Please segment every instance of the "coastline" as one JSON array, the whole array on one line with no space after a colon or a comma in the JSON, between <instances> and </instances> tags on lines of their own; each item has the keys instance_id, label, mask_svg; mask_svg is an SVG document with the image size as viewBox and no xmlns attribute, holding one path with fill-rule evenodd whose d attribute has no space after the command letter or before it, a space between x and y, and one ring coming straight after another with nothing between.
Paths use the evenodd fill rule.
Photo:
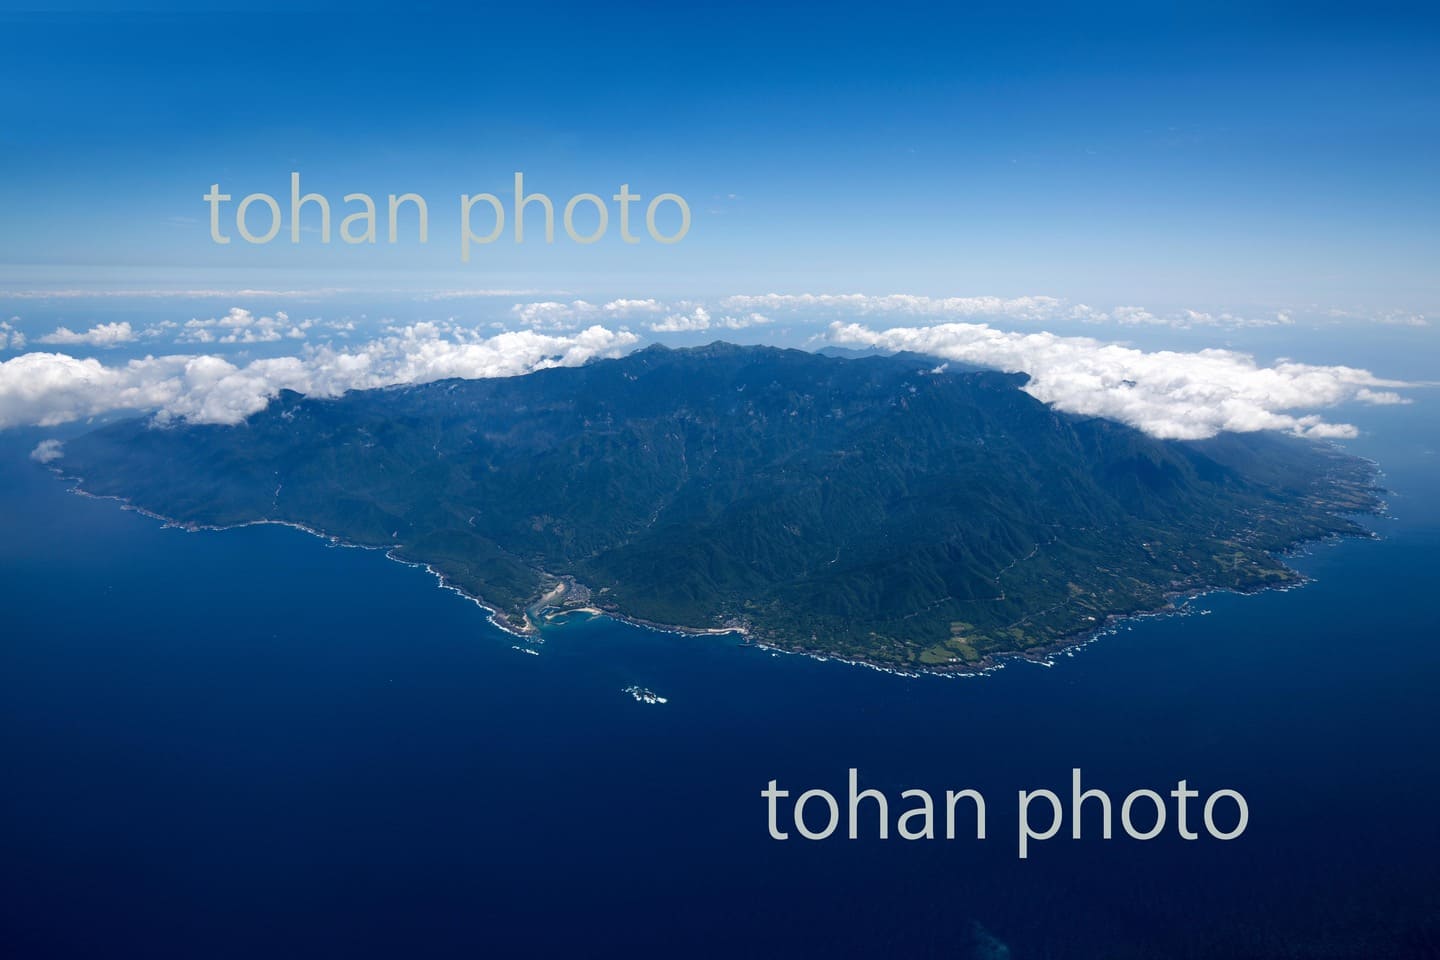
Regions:
<instances>
[{"instance_id":1,"label":"coastline","mask_svg":"<svg viewBox=\"0 0 1440 960\"><path fill-rule=\"evenodd\" d=\"M352 549L383 551L386 559L407 567L423 569L436 579L438 587L463 597L486 611L486 620L509 636L535 643L541 627L527 618L518 626L510 616L487 601L452 582L444 573L425 561L406 558L397 553L398 546L357 543L299 522L266 518L231 524L210 524L178 520L137 504L124 496L94 493L83 488L84 478L51 466L46 468L59 479L70 484L68 492L88 499L114 501L120 508L160 522L163 528L174 528L188 533L221 532L258 526L276 526L294 529L326 541L331 546ZM585 612L656 632L688 636L717 636L736 634L748 637L750 633L743 627L700 628L655 623L591 605L557 611L563 613ZM562 586L565 578L557 578Z\"/></svg>"},{"instance_id":2,"label":"coastline","mask_svg":"<svg viewBox=\"0 0 1440 960\"><path fill-rule=\"evenodd\" d=\"M1069 656L1135 622L1191 615L1187 604L1205 597L1226 594L1244 597L1298 590L1314 582L1313 578L1289 567L1297 575L1285 583L1259 586L1249 589L1205 585L1175 590L1166 594L1166 601L1162 606L1125 613L1108 614L1102 623L1083 628L1052 643L1021 650L991 655L975 663L905 668L815 651L782 648L757 640L748 641L750 645L778 654L805 656L820 661L834 661L853 666L861 666L901 676L953 678L985 676L1002 669L1010 663L1026 663L1052 668L1058 655ZM1372 530L1347 534L1334 533L1298 541L1280 550L1272 551L1271 555L1280 560L1297 555L1306 548L1320 544L1338 545L1348 540L1380 540L1380 536ZM1381 502L1373 510L1352 514L1356 516L1382 516L1387 507Z\"/></svg>"},{"instance_id":3,"label":"coastline","mask_svg":"<svg viewBox=\"0 0 1440 960\"><path fill-rule=\"evenodd\" d=\"M705 628L659 623L629 616L588 603L582 607L562 608L549 616L583 612L654 632L682 636L741 636L744 646L777 655L784 654L866 668L902 677L972 678L990 675L1017 661L1052 668L1058 655L1073 656L1075 652L1135 621L1189 615L1185 605L1206 596L1226 593L1242 596L1299 589L1314 581L1290 566L1296 577L1284 583L1241 589L1220 586L1198 585L1166 592L1165 603L1157 608L1107 615L1102 623L1085 627L1044 646L989 655L974 663L908 667L812 650L785 648L758 638L744 625ZM385 558L408 567L421 568L435 578L438 586L464 598L484 610L488 623L528 646L515 648L534 655L533 644L545 642L540 636L542 624L531 621L529 612L540 607L574 578L555 577L557 584L526 607L522 624L515 624L511 616L475 594L454 583L428 562L400 557L397 544L361 544L298 522L266 518L225 525L180 521L136 504L124 496L92 493L83 488L84 478L52 465L45 467L59 479L72 484L68 492L91 499L116 501L125 509L187 533L224 531L264 525L288 527L327 541L333 547L384 551ZM1352 533L1335 533L1303 539L1270 553L1281 562L1316 544L1356 539L1380 540L1378 533L1363 528ZM1336 511L1334 516L1383 516L1388 507L1377 495L1384 492L1379 482L1383 475L1378 462L1364 460L1372 466L1371 485L1378 497L1372 509L1356 512ZM563 627L563 623L549 621L552 626Z\"/></svg>"}]
</instances>

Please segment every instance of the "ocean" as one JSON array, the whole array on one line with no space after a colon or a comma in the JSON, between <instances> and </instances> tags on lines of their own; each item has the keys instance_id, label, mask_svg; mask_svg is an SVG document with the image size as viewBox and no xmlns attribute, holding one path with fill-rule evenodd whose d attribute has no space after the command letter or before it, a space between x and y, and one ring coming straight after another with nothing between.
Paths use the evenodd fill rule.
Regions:
<instances>
[{"instance_id":1,"label":"ocean","mask_svg":"<svg viewBox=\"0 0 1440 960\"><path fill-rule=\"evenodd\" d=\"M745 647L736 637L679 637L597 618L548 629L534 657L423 570L275 525L188 534L106 501L80 497L26 456L45 431L0 432L0 783L0 952L10 958L404 958L555 955L1009 957L1013 958L1422 957L1440 952L1440 749L1440 649L1434 583L1440 536L1436 416L1417 407L1366 412L1367 435L1350 447L1384 466L1392 516L1366 519L1382 538L1316 545L1293 560L1315 582L1294 592L1198 597L1188 615L1135 621L1047 667L1016 662L984 678L905 677ZM1016 791L1049 788L1067 799L1073 767L1116 800L1135 789L1236 789L1248 800L1248 829L1235 841L1181 840L1172 829L1149 841L1061 833L1016 857ZM982 791L990 807L987 839L908 841L892 837L770 840L761 791L771 779L795 791L821 787L843 797L852 766L866 788ZM641 704L623 689L650 688L668 702Z\"/></svg>"}]
</instances>

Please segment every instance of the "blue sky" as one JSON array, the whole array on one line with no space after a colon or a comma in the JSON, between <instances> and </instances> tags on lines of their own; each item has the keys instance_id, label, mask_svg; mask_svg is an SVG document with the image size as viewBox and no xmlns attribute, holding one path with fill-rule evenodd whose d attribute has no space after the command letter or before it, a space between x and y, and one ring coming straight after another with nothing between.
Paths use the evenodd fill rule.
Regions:
<instances>
[{"instance_id":1,"label":"blue sky","mask_svg":"<svg viewBox=\"0 0 1440 960\"><path fill-rule=\"evenodd\" d=\"M0 289L83 285L506 287L605 295L709 296L776 291L1058 296L1077 301L1162 307L1435 311L1439 303L1440 44L1435 16L1367 4L1362 13L1318 8L1160 11L1141 6L1078 11L1040 5L1017 11L891 5L691 10L688 4L482 10L467 20L427 11L0 14L5 40L0 75ZM692 232L674 247L607 240L593 246L494 243L465 266L458 261L455 211L460 193L507 190L513 170L555 198L586 190L608 196L624 181L641 193L678 192L693 206ZM263 248L210 243L202 194L216 180L227 193L287 193L290 170L336 202L346 192L422 192L432 204L432 238L426 247L275 242Z\"/></svg>"},{"instance_id":2,"label":"blue sky","mask_svg":"<svg viewBox=\"0 0 1440 960\"><path fill-rule=\"evenodd\" d=\"M1355 438L1369 418L1430 396L1440 349L1440 13L1383 5L1024 6L529 5L439 12L419 5L233 11L215 4L148 3L146 10L0 14L0 426L69 424L143 409L171 419L237 424L286 388L317 395L452 377L503 376L621 354L651 341L680 345L723 339L794 346L903 349L1030 374L1027 391L1066 412L1110 417L1167 438L1270 429L1332 439ZM603 241L544 243L541 211L528 214L525 245L512 240L514 172L561 207L575 193L680 194L692 209L690 233L671 246L644 237L642 202L632 210L637 244L621 242L616 203ZM377 245L322 244L315 211L292 245L288 220L290 173L330 201L335 232L356 194L420 193L430 205L430 243L387 244L383 217ZM484 191L505 198L511 222L500 239L460 261L459 197ZM262 247L243 243L232 223L238 198L263 191L285 210L279 238ZM212 243L205 194L215 182L231 199L221 224L230 244Z\"/></svg>"}]
</instances>

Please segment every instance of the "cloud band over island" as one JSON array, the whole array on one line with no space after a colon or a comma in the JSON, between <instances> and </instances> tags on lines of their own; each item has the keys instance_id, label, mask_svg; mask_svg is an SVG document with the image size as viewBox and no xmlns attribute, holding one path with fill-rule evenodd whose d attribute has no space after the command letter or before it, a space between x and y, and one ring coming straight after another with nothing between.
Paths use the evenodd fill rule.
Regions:
<instances>
[{"instance_id":1,"label":"cloud band over island","mask_svg":"<svg viewBox=\"0 0 1440 960\"><path fill-rule=\"evenodd\" d=\"M414 323L361 343L301 347L296 355L255 359L242 364L208 352L151 356L110 364L57 352L28 352L0 363L0 427L26 425L50 426L119 411L153 412L158 422L236 424L263 408L283 389L326 398L354 390L464 378L502 377L622 355L643 342L622 321L639 320L652 332L726 331L770 323L760 309L788 308L791 301L864 315L932 309L923 298L872 298L884 303L863 303L851 297L827 298L767 296L723 300L713 311L692 303L675 308L654 300L521 304L512 310L528 328L484 335L479 329L431 323ZM1280 430L1318 438L1355 437L1356 427L1327 419L1320 411L1345 403L1392 404L1408 402L1399 391L1418 385L1347 366L1321 366L1283 360L1266 367L1247 354L1231 350L1149 351L1085 337L1003 330L977 321L889 327L835 321L818 339L837 345L919 353L1031 376L1025 391L1064 412L1115 419L1163 439L1199 439L1224 431ZM1012 319L1038 319L1056 309L1054 303L1030 298L1014 301L975 298L945 301L947 315L999 314ZM261 325L238 307L218 321L193 323L181 330L191 334L251 330ZM96 337L70 333L47 342L96 345L116 339L113 325ZM282 315L262 319L276 339L302 329ZM593 321L578 330L563 329L571 318Z\"/></svg>"}]
</instances>

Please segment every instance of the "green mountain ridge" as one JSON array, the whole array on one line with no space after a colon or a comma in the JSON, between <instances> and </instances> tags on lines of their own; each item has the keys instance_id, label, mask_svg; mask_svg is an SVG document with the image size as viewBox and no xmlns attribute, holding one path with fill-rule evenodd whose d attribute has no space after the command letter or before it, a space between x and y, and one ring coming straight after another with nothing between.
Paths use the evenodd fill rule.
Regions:
<instances>
[{"instance_id":1,"label":"green mountain ridge","mask_svg":"<svg viewBox=\"0 0 1440 960\"><path fill-rule=\"evenodd\" d=\"M628 618L691 629L738 626L770 646L910 669L971 670L1001 655L1045 652L1118 616L1163 608L1175 593L1214 588L1254 590L1299 579L1275 554L1306 540L1365 532L1341 514L1376 508L1372 466L1328 446L1274 434L1225 435L1203 442L1160 441L1113 421L1062 414L1022 392L1025 376L945 367L918 354L845 358L791 350L718 344L683 350L652 347L619 359L501 379L445 381L313 399L287 392L240 426L155 426L141 418L104 427L68 443L63 467L91 493L117 496L181 523L222 526L265 520L297 523L358 544L390 547L398 558L427 563L454 585L489 604L511 628L527 629L543 596L561 606L591 605Z\"/></svg>"}]
</instances>

